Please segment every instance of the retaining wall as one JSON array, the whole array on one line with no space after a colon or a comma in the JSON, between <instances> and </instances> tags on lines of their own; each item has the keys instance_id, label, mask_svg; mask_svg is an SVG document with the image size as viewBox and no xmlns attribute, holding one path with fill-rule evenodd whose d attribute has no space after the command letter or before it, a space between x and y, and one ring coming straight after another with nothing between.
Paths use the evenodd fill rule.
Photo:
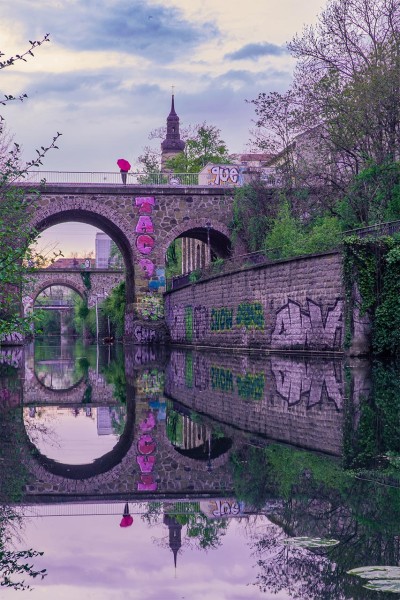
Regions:
<instances>
[{"instance_id":1,"label":"retaining wall","mask_svg":"<svg viewBox=\"0 0 400 600\"><path fill-rule=\"evenodd\" d=\"M211 278L165 294L165 316L172 343L239 348L265 348L275 350L344 351L344 292L342 280L342 256L334 252L323 254L281 261Z\"/></svg>"}]
</instances>

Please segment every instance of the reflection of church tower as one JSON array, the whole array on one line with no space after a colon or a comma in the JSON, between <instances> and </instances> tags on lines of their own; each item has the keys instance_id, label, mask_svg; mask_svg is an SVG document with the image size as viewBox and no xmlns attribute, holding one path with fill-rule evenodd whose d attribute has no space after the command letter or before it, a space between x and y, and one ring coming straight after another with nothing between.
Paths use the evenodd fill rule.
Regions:
<instances>
[{"instance_id":1,"label":"reflection of church tower","mask_svg":"<svg viewBox=\"0 0 400 600\"><path fill-rule=\"evenodd\" d=\"M177 563L177 555L179 550L181 546L181 535L182 525L177 522L175 518L167 514L165 514L163 519L163 523L168 526L169 532L169 545L173 553L174 557L174 564L176 569Z\"/></svg>"},{"instance_id":2,"label":"reflection of church tower","mask_svg":"<svg viewBox=\"0 0 400 600\"><path fill-rule=\"evenodd\" d=\"M182 152L185 147L185 142L180 139L179 126L179 118L175 111L174 104L174 95L172 95L171 108L169 116L167 118L167 130L166 137L161 144L161 171L165 173L170 171L165 164L167 160Z\"/></svg>"}]
</instances>

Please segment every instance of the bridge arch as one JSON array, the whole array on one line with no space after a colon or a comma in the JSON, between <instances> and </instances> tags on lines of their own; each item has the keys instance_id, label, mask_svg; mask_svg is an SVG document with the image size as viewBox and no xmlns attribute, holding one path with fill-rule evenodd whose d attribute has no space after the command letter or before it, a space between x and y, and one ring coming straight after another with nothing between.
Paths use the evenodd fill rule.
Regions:
<instances>
[{"instance_id":1,"label":"bridge arch","mask_svg":"<svg viewBox=\"0 0 400 600\"><path fill-rule=\"evenodd\" d=\"M101 203L93 194L90 198L85 194L84 205L78 201L71 204L67 202L63 196L52 197L49 203L44 206L39 205L32 216L31 222L36 231L41 232L55 225L68 222L79 222L94 226L105 232L115 242L121 253L124 261L126 274L126 295L128 303L132 303L134 299L134 264L130 239L132 232L132 225L129 220L129 210L125 216L119 212L117 218L115 212L106 199Z\"/></svg>"},{"instance_id":2,"label":"bridge arch","mask_svg":"<svg viewBox=\"0 0 400 600\"><path fill-rule=\"evenodd\" d=\"M163 241L162 252L165 255L169 246L175 239L187 236L192 237L201 241L207 244L208 238L209 231L211 249L216 253L219 258L228 258L231 254L233 250L233 246L231 240L231 233L227 225L220 221L204 217L198 217L189 219L176 225L165 237ZM243 243L240 240L235 243L235 252L240 254L245 252Z\"/></svg>"}]
</instances>

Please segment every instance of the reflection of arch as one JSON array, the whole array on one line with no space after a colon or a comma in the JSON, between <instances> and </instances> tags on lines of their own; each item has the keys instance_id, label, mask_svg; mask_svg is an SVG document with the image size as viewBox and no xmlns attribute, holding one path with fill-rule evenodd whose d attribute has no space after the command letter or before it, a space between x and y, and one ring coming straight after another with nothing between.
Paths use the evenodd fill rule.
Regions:
<instances>
[{"instance_id":1,"label":"reflection of arch","mask_svg":"<svg viewBox=\"0 0 400 600\"><path fill-rule=\"evenodd\" d=\"M50 392L55 394L57 396L69 395L71 391L76 390L80 387L82 388L82 395L88 384L87 384L85 375L82 375L80 379L74 384L67 388L61 388L59 389L55 388L51 388L45 385L40 379L37 373L35 367L34 372L34 376L37 383L39 387L43 389L46 393ZM54 398L55 403L58 398Z\"/></svg>"},{"instance_id":2,"label":"reflection of arch","mask_svg":"<svg viewBox=\"0 0 400 600\"><path fill-rule=\"evenodd\" d=\"M134 399L130 398L127 403L127 416L124 431L117 443L111 451L104 455L94 460L92 464L74 465L60 463L43 455L31 441L25 429L25 432L28 448L34 458L45 470L54 475L69 479L75 480L88 479L95 476L100 475L109 471L120 463L131 447L134 439L135 407Z\"/></svg>"},{"instance_id":3,"label":"reflection of arch","mask_svg":"<svg viewBox=\"0 0 400 600\"><path fill-rule=\"evenodd\" d=\"M232 244L230 239L231 233L225 224L210 218L192 218L189 222L177 224L167 235L163 242L162 253L165 254L170 244L176 239L182 237L191 237L200 240L206 244L208 240L208 230L209 228L210 244L213 251L218 257L225 258L230 257L232 250ZM240 254L245 252L244 247L240 241L235 244L236 252ZM211 228L206 226L211 223Z\"/></svg>"},{"instance_id":4,"label":"reflection of arch","mask_svg":"<svg viewBox=\"0 0 400 600\"><path fill-rule=\"evenodd\" d=\"M200 423L193 421L192 412L187 408L182 405L179 405L173 402L173 411L182 417L182 436L181 443L177 444L169 440L172 447L182 456L192 460L201 461L211 461L224 455L232 448L233 440L228 437L224 437L212 438L212 428L201 422Z\"/></svg>"},{"instance_id":5,"label":"reflection of arch","mask_svg":"<svg viewBox=\"0 0 400 600\"><path fill-rule=\"evenodd\" d=\"M132 233L132 224L118 213L118 224L112 220L112 212L106 203L100 203L96 197L88 195L84 197L84 208L77 207L70 209L66 209L63 196L52 198L51 204L43 209L39 207L32 216L32 225L39 233L52 226L71 221L79 222L94 226L105 232L115 243L118 247L124 259L126 274L126 292L127 302L131 303L134 299L134 270L132 252L129 237ZM48 186L47 192L52 188Z\"/></svg>"}]
</instances>

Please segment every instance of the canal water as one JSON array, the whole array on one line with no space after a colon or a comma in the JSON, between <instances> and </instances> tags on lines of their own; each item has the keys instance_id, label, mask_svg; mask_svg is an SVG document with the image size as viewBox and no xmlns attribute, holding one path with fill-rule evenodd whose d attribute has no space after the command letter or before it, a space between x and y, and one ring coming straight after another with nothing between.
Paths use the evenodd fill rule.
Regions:
<instances>
[{"instance_id":1,"label":"canal water","mask_svg":"<svg viewBox=\"0 0 400 600\"><path fill-rule=\"evenodd\" d=\"M33 346L0 350L0 597L6 599L27 594L31 600L131 600L198 600L295 599L314 600L387 599L400 594L400 457L400 372L398 363L318 357L257 354L122 346L91 346L70 339L50 338L37 340Z\"/></svg>"}]
</instances>

